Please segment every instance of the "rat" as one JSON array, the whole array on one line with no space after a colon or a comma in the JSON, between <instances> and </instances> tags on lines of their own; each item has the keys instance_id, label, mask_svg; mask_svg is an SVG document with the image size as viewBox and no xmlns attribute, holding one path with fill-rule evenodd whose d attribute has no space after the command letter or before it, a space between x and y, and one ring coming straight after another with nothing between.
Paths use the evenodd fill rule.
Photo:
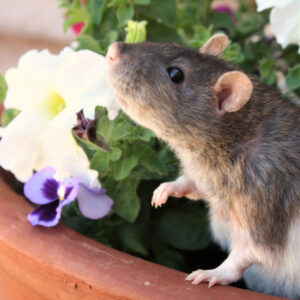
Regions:
<instances>
[{"instance_id":1,"label":"rat","mask_svg":"<svg viewBox=\"0 0 300 300\"><path fill-rule=\"evenodd\" d=\"M186 197L193 200L203 199L208 204L211 231L214 239L221 247L229 252L227 259L215 269L207 270L196 270L185 278L195 284L208 281L209 287L217 284L227 285L243 277L248 287L253 290L274 295L300 299L300 107L298 103L283 97L275 88L265 85L219 57L230 42L225 34L215 34L198 51L172 43L157 43L145 42L134 44L116 42L110 46L107 54L108 76L118 102L125 113L137 123L153 131L174 150L181 164L181 176L173 182L162 183L154 192L152 203L156 208L167 202L168 197Z\"/></svg>"}]
</instances>

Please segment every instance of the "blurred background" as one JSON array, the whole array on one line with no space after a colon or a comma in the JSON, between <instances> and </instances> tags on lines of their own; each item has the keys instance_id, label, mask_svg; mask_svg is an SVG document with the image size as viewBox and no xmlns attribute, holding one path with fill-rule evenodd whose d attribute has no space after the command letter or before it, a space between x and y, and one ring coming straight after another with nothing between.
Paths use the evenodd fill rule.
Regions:
<instances>
[{"instance_id":1,"label":"blurred background","mask_svg":"<svg viewBox=\"0 0 300 300\"><path fill-rule=\"evenodd\" d=\"M4 73L8 68L17 66L18 59L22 54L31 49L36 49L41 50L47 48L53 53L57 53L65 46L69 45L75 35L70 31L63 33L62 24L64 20L64 11L58 8L58 1L54 0L0 0L0 73Z\"/></svg>"}]
</instances>

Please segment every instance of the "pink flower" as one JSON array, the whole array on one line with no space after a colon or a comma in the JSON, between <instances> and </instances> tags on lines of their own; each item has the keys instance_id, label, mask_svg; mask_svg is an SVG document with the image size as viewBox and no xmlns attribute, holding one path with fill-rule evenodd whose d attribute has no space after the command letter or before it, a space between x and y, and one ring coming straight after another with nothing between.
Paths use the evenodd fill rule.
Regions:
<instances>
[{"instance_id":1,"label":"pink flower","mask_svg":"<svg viewBox=\"0 0 300 300\"><path fill-rule=\"evenodd\" d=\"M82 30L85 25L85 22L79 22L71 26L72 29L75 34L78 35L80 34ZM85 6L86 4L86 0L81 0L82 5Z\"/></svg>"},{"instance_id":2,"label":"pink flower","mask_svg":"<svg viewBox=\"0 0 300 300\"><path fill-rule=\"evenodd\" d=\"M85 25L85 22L79 22L71 26L72 29L75 34L78 35L80 34L82 30Z\"/></svg>"}]
</instances>

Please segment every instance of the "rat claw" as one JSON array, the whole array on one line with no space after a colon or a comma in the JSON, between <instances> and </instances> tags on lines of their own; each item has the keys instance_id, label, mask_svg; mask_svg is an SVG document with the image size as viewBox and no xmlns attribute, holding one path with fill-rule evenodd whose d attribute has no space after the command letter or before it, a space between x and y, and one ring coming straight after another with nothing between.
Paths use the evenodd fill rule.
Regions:
<instances>
[{"instance_id":1,"label":"rat claw","mask_svg":"<svg viewBox=\"0 0 300 300\"><path fill-rule=\"evenodd\" d=\"M218 281L217 277L213 276L215 277L211 277L213 278L209 281L208 287L210 288L214 286Z\"/></svg>"},{"instance_id":2,"label":"rat claw","mask_svg":"<svg viewBox=\"0 0 300 300\"><path fill-rule=\"evenodd\" d=\"M196 285L204 281L207 281L207 276L205 274L201 274L197 276L196 277L193 281L192 284Z\"/></svg>"},{"instance_id":3,"label":"rat claw","mask_svg":"<svg viewBox=\"0 0 300 300\"><path fill-rule=\"evenodd\" d=\"M187 281L191 281L191 280L195 279L196 271L195 271L191 273L187 276L186 276L185 280Z\"/></svg>"}]
</instances>

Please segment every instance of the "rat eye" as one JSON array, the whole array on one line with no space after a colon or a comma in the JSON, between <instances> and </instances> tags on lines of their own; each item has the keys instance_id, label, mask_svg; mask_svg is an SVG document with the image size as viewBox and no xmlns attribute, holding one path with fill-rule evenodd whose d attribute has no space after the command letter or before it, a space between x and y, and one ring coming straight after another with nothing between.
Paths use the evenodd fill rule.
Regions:
<instances>
[{"instance_id":1,"label":"rat eye","mask_svg":"<svg viewBox=\"0 0 300 300\"><path fill-rule=\"evenodd\" d=\"M171 80L175 83L180 83L182 80L183 82L184 76L183 72L179 69L174 67L171 67L167 69L167 71Z\"/></svg>"}]
</instances>

